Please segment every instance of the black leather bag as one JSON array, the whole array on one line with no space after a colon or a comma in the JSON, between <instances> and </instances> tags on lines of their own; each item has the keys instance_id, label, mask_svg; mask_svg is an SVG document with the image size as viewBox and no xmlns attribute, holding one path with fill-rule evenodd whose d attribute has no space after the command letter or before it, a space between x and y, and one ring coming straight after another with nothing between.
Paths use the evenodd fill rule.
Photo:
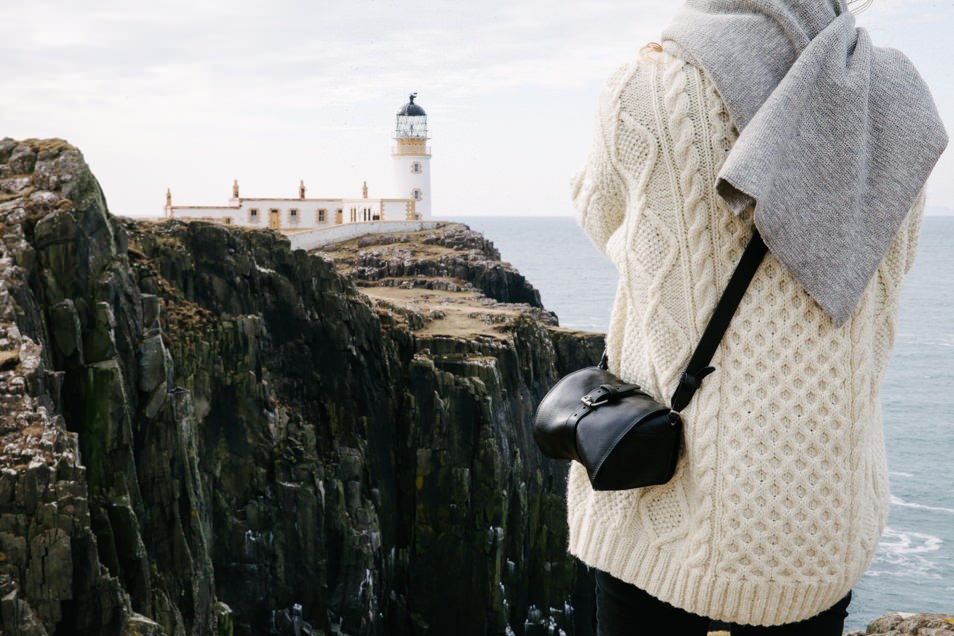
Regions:
<instances>
[{"instance_id":1,"label":"black leather bag","mask_svg":"<svg viewBox=\"0 0 954 636\"><path fill-rule=\"evenodd\" d=\"M547 458L576 460L584 465L594 490L623 490L667 483L674 474L681 446L682 422L679 412L689 403L705 376L714 371L709 364L738 306L766 251L766 246L755 230L751 239L722 295L675 391L668 408L636 385L624 382L608 371L608 361L605 351L598 366L581 369L564 377L554 385L539 404L534 419L533 432L536 443Z\"/></svg>"},{"instance_id":2,"label":"black leather bag","mask_svg":"<svg viewBox=\"0 0 954 636\"><path fill-rule=\"evenodd\" d=\"M537 410L534 426L534 438L544 455L551 458L577 460L586 468L592 487L597 490L620 490L666 483L674 473L680 448L681 420L678 413L657 401L637 385L625 383L606 370L606 355L598 366L581 369L562 378L544 397Z\"/></svg>"}]
</instances>

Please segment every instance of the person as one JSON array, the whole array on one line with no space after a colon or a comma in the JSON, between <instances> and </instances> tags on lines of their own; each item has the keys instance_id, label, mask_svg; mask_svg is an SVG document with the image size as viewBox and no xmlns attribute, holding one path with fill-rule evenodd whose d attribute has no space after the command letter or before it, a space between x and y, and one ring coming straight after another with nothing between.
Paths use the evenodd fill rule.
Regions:
<instances>
[{"instance_id":1,"label":"person","mask_svg":"<svg viewBox=\"0 0 954 636\"><path fill-rule=\"evenodd\" d=\"M948 140L929 92L910 62L896 51L874 47L843 0L687 0L664 35L610 77L601 95L592 154L572 186L581 228L620 271L606 341L611 372L659 397L670 396L755 226L769 248L712 360L714 369L682 413L685 437L674 477L664 485L621 491L593 491L580 464L572 464L568 483L569 551L596 570L598 635L705 634L711 619L729 624L733 635L841 635L852 589L873 555L887 516L889 493L878 393L892 346L902 279L913 261L924 202L923 185Z\"/></svg>"}]
</instances>

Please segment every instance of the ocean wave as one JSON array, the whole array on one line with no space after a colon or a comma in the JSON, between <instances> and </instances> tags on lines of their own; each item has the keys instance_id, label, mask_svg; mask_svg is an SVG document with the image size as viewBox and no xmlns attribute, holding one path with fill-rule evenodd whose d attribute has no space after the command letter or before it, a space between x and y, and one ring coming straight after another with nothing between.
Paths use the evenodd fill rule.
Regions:
<instances>
[{"instance_id":1,"label":"ocean wave","mask_svg":"<svg viewBox=\"0 0 954 636\"><path fill-rule=\"evenodd\" d=\"M905 472L895 471L889 471L889 476L908 478L910 478L914 476L913 474Z\"/></svg>"},{"instance_id":2,"label":"ocean wave","mask_svg":"<svg viewBox=\"0 0 954 636\"><path fill-rule=\"evenodd\" d=\"M879 549L892 554L918 554L938 551L943 542L942 538L918 532L897 530L886 527L879 543Z\"/></svg>"},{"instance_id":3,"label":"ocean wave","mask_svg":"<svg viewBox=\"0 0 954 636\"><path fill-rule=\"evenodd\" d=\"M909 502L903 500L897 496L891 495L891 504L896 506L903 507L943 512L954 514L954 508L949 508Z\"/></svg>"},{"instance_id":4,"label":"ocean wave","mask_svg":"<svg viewBox=\"0 0 954 636\"><path fill-rule=\"evenodd\" d=\"M924 556L939 551L943 542L941 538L923 533L895 530L889 527L885 529L869 569L865 575L875 577L883 575L910 578L941 578L938 564Z\"/></svg>"}]
</instances>

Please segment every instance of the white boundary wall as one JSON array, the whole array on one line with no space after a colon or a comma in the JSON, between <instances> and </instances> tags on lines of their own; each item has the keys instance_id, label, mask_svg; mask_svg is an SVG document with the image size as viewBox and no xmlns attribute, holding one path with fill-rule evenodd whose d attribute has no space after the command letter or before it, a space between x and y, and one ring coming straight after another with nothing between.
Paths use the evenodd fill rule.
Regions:
<instances>
[{"instance_id":1,"label":"white boundary wall","mask_svg":"<svg viewBox=\"0 0 954 636\"><path fill-rule=\"evenodd\" d=\"M293 249L299 249L310 250L330 244L347 241L369 234L404 232L410 232L433 229L448 222L445 221L377 221L346 224L287 234Z\"/></svg>"}]
</instances>

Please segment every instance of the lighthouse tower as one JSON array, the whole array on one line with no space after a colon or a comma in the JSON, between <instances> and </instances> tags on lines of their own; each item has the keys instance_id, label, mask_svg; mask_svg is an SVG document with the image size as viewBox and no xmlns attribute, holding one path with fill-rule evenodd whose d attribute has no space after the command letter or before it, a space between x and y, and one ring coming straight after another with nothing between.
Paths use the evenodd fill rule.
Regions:
<instances>
[{"instance_id":1,"label":"lighthouse tower","mask_svg":"<svg viewBox=\"0 0 954 636\"><path fill-rule=\"evenodd\" d=\"M430 149L427 145L428 136L426 111L419 105L415 103L416 93L412 93L407 104L401 108L396 117L395 142L392 153L394 160L396 195L401 198L409 198L414 200L415 215L419 219L429 219L431 214L430 161Z\"/></svg>"}]
</instances>

